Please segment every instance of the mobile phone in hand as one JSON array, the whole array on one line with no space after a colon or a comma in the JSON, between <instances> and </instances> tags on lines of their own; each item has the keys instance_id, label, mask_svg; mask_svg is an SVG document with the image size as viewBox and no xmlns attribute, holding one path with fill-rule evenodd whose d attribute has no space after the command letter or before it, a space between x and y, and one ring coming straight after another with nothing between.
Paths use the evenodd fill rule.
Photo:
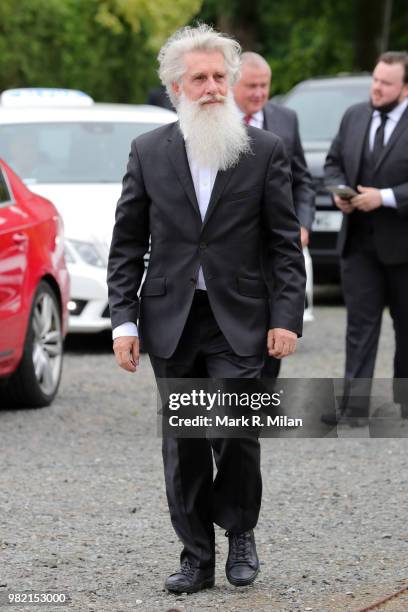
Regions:
<instances>
[{"instance_id":1,"label":"mobile phone in hand","mask_svg":"<svg viewBox=\"0 0 408 612\"><path fill-rule=\"evenodd\" d=\"M338 196L343 199L346 200L350 200L354 197L358 195L358 194L355 190L348 186L344 185L334 185L330 186L327 186L326 189L331 193Z\"/></svg>"}]
</instances>

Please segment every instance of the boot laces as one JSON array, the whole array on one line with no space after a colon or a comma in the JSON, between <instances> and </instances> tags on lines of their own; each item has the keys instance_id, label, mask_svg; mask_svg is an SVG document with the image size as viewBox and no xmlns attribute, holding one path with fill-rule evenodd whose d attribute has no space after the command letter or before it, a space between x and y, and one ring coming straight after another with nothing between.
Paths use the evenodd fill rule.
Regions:
<instances>
[{"instance_id":1,"label":"boot laces","mask_svg":"<svg viewBox=\"0 0 408 612\"><path fill-rule=\"evenodd\" d=\"M250 558L250 532L246 532L239 534L231 534L227 531L225 535L231 538L231 553L233 557L235 563L246 563Z\"/></svg>"},{"instance_id":2,"label":"boot laces","mask_svg":"<svg viewBox=\"0 0 408 612\"><path fill-rule=\"evenodd\" d=\"M189 560L185 559L182 564L179 572L189 578L192 578L196 568L192 566Z\"/></svg>"}]
</instances>

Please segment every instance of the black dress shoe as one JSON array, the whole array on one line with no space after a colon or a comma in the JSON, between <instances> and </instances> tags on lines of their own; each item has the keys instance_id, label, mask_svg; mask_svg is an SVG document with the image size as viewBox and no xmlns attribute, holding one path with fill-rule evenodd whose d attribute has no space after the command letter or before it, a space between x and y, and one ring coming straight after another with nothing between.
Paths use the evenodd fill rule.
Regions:
<instances>
[{"instance_id":1,"label":"black dress shoe","mask_svg":"<svg viewBox=\"0 0 408 612\"><path fill-rule=\"evenodd\" d=\"M401 418L404 419L408 419L408 404L401 404Z\"/></svg>"},{"instance_id":2,"label":"black dress shoe","mask_svg":"<svg viewBox=\"0 0 408 612\"><path fill-rule=\"evenodd\" d=\"M240 534L236 534L228 532L225 534L229 539L229 552L226 564L226 575L229 582L235 586L245 586L253 583L259 571L259 562L256 549L253 531L249 530Z\"/></svg>"},{"instance_id":3,"label":"black dress shoe","mask_svg":"<svg viewBox=\"0 0 408 612\"><path fill-rule=\"evenodd\" d=\"M355 416L350 413L345 412L341 413L330 412L322 415L320 420L325 424L333 426L340 425L347 425L351 427L363 427L368 425L369 421L368 416Z\"/></svg>"},{"instance_id":4,"label":"black dress shoe","mask_svg":"<svg viewBox=\"0 0 408 612\"><path fill-rule=\"evenodd\" d=\"M185 559L181 565L180 570L168 577L165 583L165 587L168 591L176 593L193 593L203 589L213 587L215 583L214 572L214 568L208 568L204 569L192 565L188 559Z\"/></svg>"}]
</instances>

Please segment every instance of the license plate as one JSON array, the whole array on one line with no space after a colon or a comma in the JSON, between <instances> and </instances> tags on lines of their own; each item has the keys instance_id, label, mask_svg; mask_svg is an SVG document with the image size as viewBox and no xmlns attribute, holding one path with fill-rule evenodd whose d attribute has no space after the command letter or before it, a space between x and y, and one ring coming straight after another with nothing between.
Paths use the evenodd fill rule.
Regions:
<instances>
[{"instance_id":1,"label":"license plate","mask_svg":"<svg viewBox=\"0 0 408 612\"><path fill-rule=\"evenodd\" d=\"M312 228L312 231L323 232L338 232L340 229L342 221L342 211L317 211L315 217Z\"/></svg>"}]
</instances>

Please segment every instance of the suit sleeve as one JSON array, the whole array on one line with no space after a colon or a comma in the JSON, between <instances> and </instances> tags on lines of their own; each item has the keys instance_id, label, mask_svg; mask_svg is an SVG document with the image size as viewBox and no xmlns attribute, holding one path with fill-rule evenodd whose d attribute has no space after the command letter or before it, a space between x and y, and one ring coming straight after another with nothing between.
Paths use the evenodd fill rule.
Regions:
<instances>
[{"instance_id":1,"label":"suit sleeve","mask_svg":"<svg viewBox=\"0 0 408 612\"><path fill-rule=\"evenodd\" d=\"M282 142L278 140L271 155L265 184L263 214L263 223L265 246L264 270L269 292L270 316L270 328L283 328L295 332L299 337L302 333L303 317L305 301L305 287L306 279L304 259L300 242L300 225L293 206L289 162L283 147Z\"/></svg>"},{"instance_id":2,"label":"suit sleeve","mask_svg":"<svg viewBox=\"0 0 408 612\"><path fill-rule=\"evenodd\" d=\"M396 202L396 207L397 213L401 215L401 217L408 217L408 182L405 182L395 186L390 186L394 194Z\"/></svg>"},{"instance_id":3,"label":"suit sleeve","mask_svg":"<svg viewBox=\"0 0 408 612\"><path fill-rule=\"evenodd\" d=\"M293 197L295 209L301 225L309 230L311 229L315 213L315 192L313 187L312 178L307 166L303 149L300 138L298 120L295 115L293 128L294 138L294 144L291 159L291 168L293 180L292 187Z\"/></svg>"},{"instance_id":4,"label":"suit sleeve","mask_svg":"<svg viewBox=\"0 0 408 612\"><path fill-rule=\"evenodd\" d=\"M136 143L133 140L127 167L127 171L123 179L121 196L117 204L116 212L109 257L107 278L110 313L113 329L125 322L137 322L139 311L138 291L144 274L144 262L143 258L149 247L149 211L150 201L145 189Z\"/></svg>"},{"instance_id":5,"label":"suit sleeve","mask_svg":"<svg viewBox=\"0 0 408 612\"><path fill-rule=\"evenodd\" d=\"M339 130L332 143L326 158L324 169L325 182L326 186L331 185L338 185L340 184L347 185L347 181L342 156L342 137L345 126L346 116L343 117Z\"/></svg>"}]
</instances>

